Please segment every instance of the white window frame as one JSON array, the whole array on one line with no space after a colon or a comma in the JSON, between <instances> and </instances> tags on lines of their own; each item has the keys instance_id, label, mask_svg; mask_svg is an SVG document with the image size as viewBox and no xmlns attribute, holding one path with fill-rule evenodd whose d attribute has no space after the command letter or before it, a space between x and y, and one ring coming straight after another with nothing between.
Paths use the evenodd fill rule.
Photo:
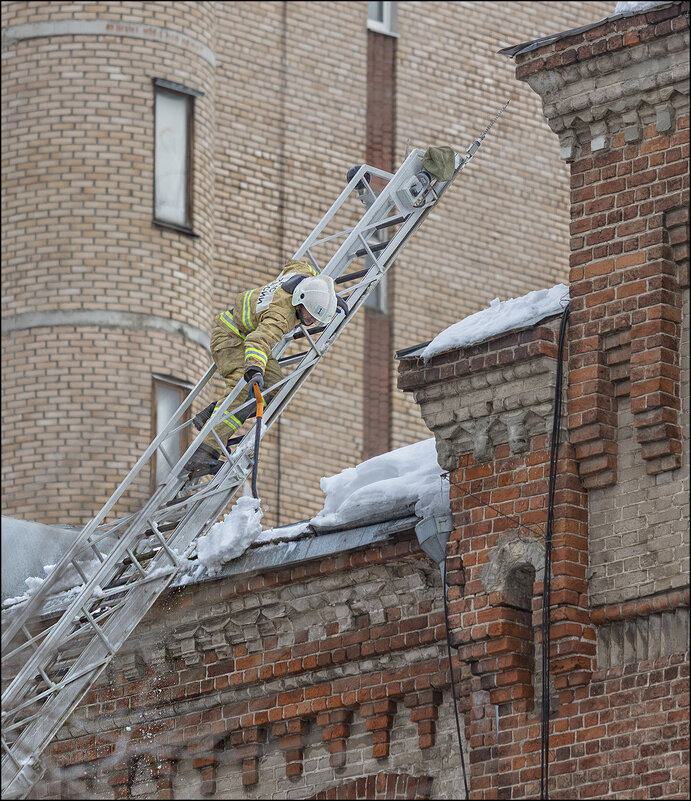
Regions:
<instances>
[{"instance_id":1,"label":"white window frame","mask_svg":"<svg viewBox=\"0 0 691 801\"><path fill-rule=\"evenodd\" d=\"M151 417L152 439L156 437L168 421L158 421L158 393L159 387L178 391L180 399L178 406L182 403L184 399L195 386L190 382L168 375L152 373L152 400ZM151 490L155 490L158 483L157 479L163 478L172 465L168 465L166 458L156 450L151 460ZM177 461L187 448L189 444L189 427L178 432L179 454L170 453L170 439L167 440L168 444L167 452L169 457ZM190 409L188 408L184 413L182 422L190 419ZM159 466L162 472L158 478ZM166 440L162 445L166 446Z\"/></svg>"},{"instance_id":2,"label":"white window frame","mask_svg":"<svg viewBox=\"0 0 691 801\"><path fill-rule=\"evenodd\" d=\"M367 26L369 30L391 36L397 37L396 29L397 27L397 3L392 0L384 0L383 5L383 21L370 19L368 14Z\"/></svg>"},{"instance_id":3,"label":"white window frame","mask_svg":"<svg viewBox=\"0 0 691 801\"><path fill-rule=\"evenodd\" d=\"M153 205L153 223L159 226L173 229L197 237L193 230L192 224L193 206L193 162L195 97L204 96L202 92L159 78L153 78L154 92L154 182ZM184 184L182 202L184 206L184 220L175 220L160 216L157 209L158 204L156 195L159 165L157 163L157 156L158 144L156 140L158 133L158 127L156 119L156 108L158 97L166 95L185 101L185 119L183 123L185 127Z\"/></svg>"}]
</instances>

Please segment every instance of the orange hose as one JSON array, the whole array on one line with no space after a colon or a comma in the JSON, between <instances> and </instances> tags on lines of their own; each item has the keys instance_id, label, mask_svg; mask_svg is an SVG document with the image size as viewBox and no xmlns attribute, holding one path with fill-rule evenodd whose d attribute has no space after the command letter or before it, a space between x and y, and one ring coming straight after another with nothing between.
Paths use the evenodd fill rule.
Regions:
<instances>
[{"instance_id":1,"label":"orange hose","mask_svg":"<svg viewBox=\"0 0 691 801\"><path fill-rule=\"evenodd\" d=\"M264 405L264 400L262 395L256 383L253 386L256 402L256 417L260 419L263 417Z\"/></svg>"}]
</instances>

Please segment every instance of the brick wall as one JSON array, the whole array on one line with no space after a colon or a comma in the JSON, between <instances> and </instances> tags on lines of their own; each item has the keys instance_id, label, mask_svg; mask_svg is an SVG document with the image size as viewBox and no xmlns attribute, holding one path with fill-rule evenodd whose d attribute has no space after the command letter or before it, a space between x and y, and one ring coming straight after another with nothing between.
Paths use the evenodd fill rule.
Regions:
<instances>
[{"instance_id":1,"label":"brick wall","mask_svg":"<svg viewBox=\"0 0 691 801\"><path fill-rule=\"evenodd\" d=\"M513 1L510 15L504 2L464 3L438 2L432 15L429 2L399 3L398 81L396 154L400 163L409 138L411 146L451 144L463 152L510 97L510 106L492 131L471 166L461 174L434 215L429 218L397 262L393 303L394 313L393 346L395 350L431 339L443 328L486 306L496 295L503 299L566 281L568 274L568 171L558 158L553 136L540 113L540 102L526 85L515 82L511 64L496 53L501 47L594 22L613 12L612 3L601 2L533 4ZM393 393L392 448L408 443L408 431L423 439L427 432L409 394Z\"/></svg>"},{"instance_id":2,"label":"brick wall","mask_svg":"<svg viewBox=\"0 0 691 801\"><path fill-rule=\"evenodd\" d=\"M34 799L61 796L99 798L242 797L258 799L288 797L373 797L367 788L375 788L376 797L400 797L409 790L422 796L454 798L462 781L448 676L440 572L419 549L412 532L404 532L388 543L259 575L230 576L170 590L158 601L100 681L85 698L46 754L47 774L31 795Z\"/></svg>"},{"instance_id":3,"label":"brick wall","mask_svg":"<svg viewBox=\"0 0 691 801\"><path fill-rule=\"evenodd\" d=\"M366 2L111 3L2 3L2 28L58 22L51 35L3 40L3 347L12 370L30 353L25 376L3 382L3 401L13 412L3 430L3 495L6 512L45 521L79 522L94 513L150 439L150 406L141 394L155 366L142 358L129 314L189 325L184 361L178 361L172 334L151 339L179 378L196 381L209 362L201 341L232 293L272 278L341 190L348 167L365 160L367 145L367 55ZM379 343L388 352L426 338L497 294L516 294L563 279L566 273L567 179L529 89L513 84L508 65L495 51L506 43L595 20L611 10L609 3L514 3L509 17L503 3L470 3L400 4L396 55L396 130L387 132L394 165L402 160L406 145L451 144L463 149L514 89L518 92L509 114L434 217L429 218L394 269L390 295L391 343ZM258 484L268 525L309 516L322 505L318 480L360 460L364 450L363 375L365 320L347 327L337 346L266 438ZM196 102L194 197L196 239L151 226L153 124L151 78L159 76L205 92ZM66 372L84 352L61 321L83 328L83 313L103 310L112 315L104 340L87 354L100 364L112 358L113 344L132 339L131 348L93 389L99 398L114 385L134 387L139 405L114 412L118 432L103 455L93 455L83 441L100 437L104 428ZM392 448L426 436L415 405L393 392L390 411ZM72 470L69 481L37 479L40 464L55 460ZM35 441L34 433L46 419L69 420L67 429ZM79 473L109 474L96 490ZM31 506L30 496L45 498L45 509ZM136 441L122 438L129 429L136 431ZM366 333L382 340L376 327ZM514 247L519 232L525 247Z\"/></svg>"},{"instance_id":4,"label":"brick wall","mask_svg":"<svg viewBox=\"0 0 691 801\"><path fill-rule=\"evenodd\" d=\"M209 45L215 17L213 4L142 3L134 5L111 2L96 5L73 3L6 3L1 8L4 34L56 20L67 26L64 35L44 36L3 40L3 272L3 508L7 514L48 522L84 523L98 510L151 440L151 373L157 371L183 378L196 377L209 357L189 331L204 335L212 309L209 302L213 283L215 82L213 68L200 49ZM195 103L194 226L198 239L152 225L153 137L153 77L168 79L205 92ZM114 27L95 36L88 26L99 22L104 26L128 25L137 36L120 35ZM181 47L155 36L158 29L188 37ZM148 494L148 485L132 495L129 510L133 511ZM162 335L151 328L160 321L181 332ZM108 325L93 325L100 313Z\"/></svg>"},{"instance_id":5,"label":"brick wall","mask_svg":"<svg viewBox=\"0 0 691 801\"><path fill-rule=\"evenodd\" d=\"M434 357L426 365L413 357L400 363L399 387L413 392L426 422L435 435L441 463L450 470L454 528L447 552L452 639L463 665L459 697L465 710L465 735L468 740L472 798L532 798L539 794L542 588L549 465L550 398L554 395L557 318L534 327ZM591 494L581 483L573 446L566 440L557 469L551 579L550 742L550 795L555 798L648 797L683 798L688 791L688 649L689 609L688 572L679 563L671 581L676 587L687 581L687 589L636 595L636 601L598 606L593 573L603 563L597 540L593 543L588 511ZM688 510L667 498L675 517L688 524ZM666 569L650 562L650 579L665 582ZM618 485L617 508L626 497L627 485ZM644 518L650 505L644 501L637 507Z\"/></svg>"},{"instance_id":6,"label":"brick wall","mask_svg":"<svg viewBox=\"0 0 691 801\"><path fill-rule=\"evenodd\" d=\"M688 135L688 97L679 87L689 65L686 55L688 4L676 4L644 14L630 15L516 54L518 72L542 97L545 113L572 168L572 262L565 429L556 472L550 614L550 796L556 798L683 798L689 793L688 741L689 610L688 531L688 423L681 420L688 407L688 230L681 207L688 199ZM535 797L539 792L540 765L541 631L550 420L555 377L555 320L436 356L426 364L413 356L400 364L399 387L412 393L437 441L440 463L450 470L454 529L448 547L452 634L461 661L473 798Z\"/></svg>"},{"instance_id":7,"label":"brick wall","mask_svg":"<svg viewBox=\"0 0 691 801\"><path fill-rule=\"evenodd\" d=\"M560 137L562 152L571 166L571 306L568 423L583 485L590 490L591 540L594 576L590 591L594 605L612 603L685 585L688 574L687 498L689 489L689 464L682 444L688 454L688 423L688 371L682 375L682 355L688 350L688 246L689 156L688 63L688 3L672 3L662 8L626 17L517 57L517 77L526 80L541 95L550 124ZM547 84L556 79L562 87L557 98ZM577 66L581 61L590 65L587 77Z\"/></svg>"}]
</instances>

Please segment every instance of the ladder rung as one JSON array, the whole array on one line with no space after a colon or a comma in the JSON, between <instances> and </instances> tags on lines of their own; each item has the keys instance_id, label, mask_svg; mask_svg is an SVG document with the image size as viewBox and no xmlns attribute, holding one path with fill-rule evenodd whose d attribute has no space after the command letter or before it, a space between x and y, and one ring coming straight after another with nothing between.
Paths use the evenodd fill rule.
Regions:
<instances>
[{"instance_id":1,"label":"ladder rung","mask_svg":"<svg viewBox=\"0 0 691 801\"><path fill-rule=\"evenodd\" d=\"M381 230L397 225L406 221L410 215L402 215L392 218L376 225L374 230Z\"/></svg>"},{"instance_id":2,"label":"ladder rung","mask_svg":"<svg viewBox=\"0 0 691 801\"><path fill-rule=\"evenodd\" d=\"M342 276L341 276L334 280L336 284L344 283L364 277L369 270L368 269L364 269L359 271Z\"/></svg>"},{"instance_id":3,"label":"ladder rung","mask_svg":"<svg viewBox=\"0 0 691 801\"><path fill-rule=\"evenodd\" d=\"M368 249L373 253L375 253L385 249L389 244L391 240L388 241L371 245ZM366 255L370 252L366 248L362 248L355 252L354 257L360 257Z\"/></svg>"}]
</instances>

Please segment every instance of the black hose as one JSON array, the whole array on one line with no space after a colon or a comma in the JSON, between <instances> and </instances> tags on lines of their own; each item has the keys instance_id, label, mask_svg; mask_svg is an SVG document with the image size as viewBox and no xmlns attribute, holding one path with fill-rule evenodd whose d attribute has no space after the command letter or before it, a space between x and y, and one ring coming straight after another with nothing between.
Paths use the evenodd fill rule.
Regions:
<instances>
[{"instance_id":1,"label":"black hose","mask_svg":"<svg viewBox=\"0 0 691 801\"><path fill-rule=\"evenodd\" d=\"M548 513L545 540L545 551L543 585L542 648L541 756L540 799L549 800L549 714L550 632L551 555L553 522L554 518L554 501L560 440L563 372L563 352L569 311L568 304L563 310L559 334L552 433L550 451L550 467L548 497Z\"/></svg>"},{"instance_id":2,"label":"black hose","mask_svg":"<svg viewBox=\"0 0 691 801\"><path fill-rule=\"evenodd\" d=\"M450 631L448 613L447 590L448 587L446 579L447 556L444 559L443 582L443 589L445 622L447 650L453 702L458 743L462 770L466 801L469 799L469 793L466 770L462 742L460 725L457 705L457 701L452 661L450 638Z\"/></svg>"},{"instance_id":3,"label":"black hose","mask_svg":"<svg viewBox=\"0 0 691 801\"><path fill-rule=\"evenodd\" d=\"M261 418L258 416L255 426L255 438L251 485L253 498L258 499L257 488L256 486L258 470L260 437L261 433Z\"/></svg>"}]
</instances>

